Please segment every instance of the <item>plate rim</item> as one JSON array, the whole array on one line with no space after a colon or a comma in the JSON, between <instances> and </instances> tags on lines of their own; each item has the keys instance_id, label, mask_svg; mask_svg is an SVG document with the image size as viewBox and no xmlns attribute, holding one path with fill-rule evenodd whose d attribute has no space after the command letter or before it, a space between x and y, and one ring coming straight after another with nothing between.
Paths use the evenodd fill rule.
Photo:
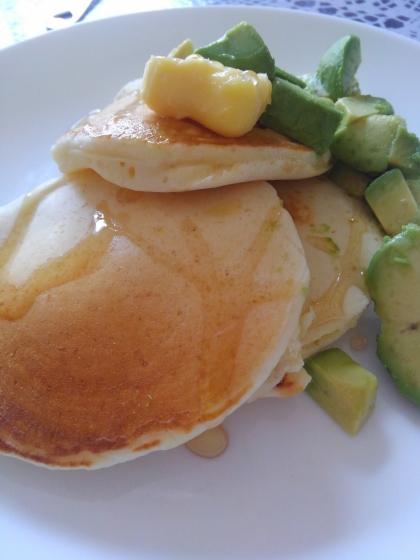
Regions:
<instances>
[{"instance_id":1,"label":"plate rim","mask_svg":"<svg viewBox=\"0 0 420 560\"><path fill-rule=\"evenodd\" d=\"M323 20L332 20L355 28L356 29L362 28L370 33L376 34L380 36L394 37L395 41L409 42L412 45L417 45L416 49L420 50L420 46L419 42L413 39L405 37L391 31L380 29L370 25L345 19L327 15L281 8L245 6L201 6L197 7L191 7L173 8L170 10L154 10L150 12L137 12L128 14L124 14L96 20L82 22L78 25L80 29L84 29L88 26L102 26L104 21L122 20L126 18L136 18L151 13L156 14L172 12L182 10L195 11L200 10L218 10L240 11L283 12L293 14L293 17L302 17L305 19L319 18ZM74 34L75 25L72 28L55 31L25 40L0 50L0 62L2 53L10 49L20 48L21 44L27 46L28 42L39 41L40 39L50 41L50 39L44 39L47 35L56 36L58 32L62 37L65 34Z\"/></svg>"}]
</instances>

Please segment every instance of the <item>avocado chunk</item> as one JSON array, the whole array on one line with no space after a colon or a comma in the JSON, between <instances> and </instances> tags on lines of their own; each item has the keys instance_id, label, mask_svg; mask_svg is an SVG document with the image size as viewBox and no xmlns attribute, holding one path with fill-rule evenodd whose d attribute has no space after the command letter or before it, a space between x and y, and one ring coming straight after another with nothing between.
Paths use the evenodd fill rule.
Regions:
<instances>
[{"instance_id":1,"label":"avocado chunk","mask_svg":"<svg viewBox=\"0 0 420 560\"><path fill-rule=\"evenodd\" d=\"M382 320L381 332L377 340L377 355L384 366L389 372L399 391L414 402L420 405L420 362L419 358L420 338L420 226L413 224L403 227L402 232L393 238L387 240L380 250L375 253L368 268L365 281L375 303L375 311Z\"/></svg>"},{"instance_id":2,"label":"avocado chunk","mask_svg":"<svg viewBox=\"0 0 420 560\"><path fill-rule=\"evenodd\" d=\"M396 115L387 115L375 114L362 118L358 119L345 126L340 126L335 135L331 147L331 151L342 161L359 171L369 173L381 173L387 170L388 166L388 155L393 141L397 133L398 126L406 124L403 118Z\"/></svg>"},{"instance_id":3,"label":"avocado chunk","mask_svg":"<svg viewBox=\"0 0 420 560\"><path fill-rule=\"evenodd\" d=\"M242 70L252 70L257 73L266 73L269 79L272 80L275 74L275 62L263 40L253 26L247 22L241 22L230 30L222 37L206 46L196 49L195 53L200 55L205 58L217 61L228 67L232 67Z\"/></svg>"},{"instance_id":4,"label":"avocado chunk","mask_svg":"<svg viewBox=\"0 0 420 560\"><path fill-rule=\"evenodd\" d=\"M276 66L275 69L275 77L277 77L285 80L289 82L302 88L306 88L306 83L302 80L299 78Z\"/></svg>"},{"instance_id":5,"label":"avocado chunk","mask_svg":"<svg viewBox=\"0 0 420 560\"><path fill-rule=\"evenodd\" d=\"M413 133L409 133L405 126L399 126L395 137L391 145L388 157L388 164L392 167L396 167L400 169L406 178L413 178L420 175L420 139Z\"/></svg>"},{"instance_id":6,"label":"avocado chunk","mask_svg":"<svg viewBox=\"0 0 420 560\"><path fill-rule=\"evenodd\" d=\"M336 107L343 112L344 116L341 125L346 125L354 121L374 114L393 115L394 111L392 106L385 98L375 97L368 95L356 95L351 97L343 97L336 102Z\"/></svg>"},{"instance_id":7,"label":"avocado chunk","mask_svg":"<svg viewBox=\"0 0 420 560\"><path fill-rule=\"evenodd\" d=\"M352 196L359 197L363 197L366 189L371 180L369 176L354 169L341 161L337 161L337 163L329 170L327 174L332 181Z\"/></svg>"},{"instance_id":8,"label":"avocado chunk","mask_svg":"<svg viewBox=\"0 0 420 560\"><path fill-rule=\"evenodd\" d=\"M418 177L414 179L407 179L406 181L414 198L416 202L420 209L420 177Z\"/></svg>"},{"instance_id":9,"label":"avocado chunk","mask_svg":"<svg viewBox=\"0 0 420 560\"><path fill-rule=\"evenodd\" d=\"M360 93L357 81L355 77L356 72L361 62L361 52L360 39L354 35L348 35L343 37L333 44L324 55L320 62L316 73L316 77L328 94L328 95L334 102L343 97L354 95Z\"/></svg>"},{"instance_id":10,"label":"avocado chunk","mask_svg":"<svg viewBox=\"0 0 420 560\"><path fill-rule=\"evenodd\" d=\"M420 224L420 211L414 198L403 176L402 172L398 169L393 169L380 176L372 182L366 190L365 197L368 203L387 234L393 236L401 232L402 226L411 223L415 223Z\"/></svg>"},{"instance_id":11,"label":"avocado chunk","mask_svg":"<svg viewBox=\"0 0 420 560\"><path fill-rule=\"evenodd\" d=\"M330 100L315 96L300 87L280 78L275 78L273 82L271 103L260 118L260 123L277 132L284 134L313 149L319 153L325 153L328 149L343 116Z\"/></svg>"},{"instance_id":12,"label":"avocado chunk","mask_svg":"<svg viewBox=\"0 0 420 560\"><path fill-rule=\"evenodd\" d=\"M305 364L305 369L312 378L306 389L310 396L349 434L357 434L370 416L374 408L377 390L377 379L373 374L362 367L343 351L337 348L323 351L307 360Z\"/></svg>"},{"instance_id":13,"label":"avocado chunk","mask_svg":"<svg viewBox=\"0 0 420 560\"><path fill-rule=\"evenodd\" d=\"M171 51L168 56L170 58L177 58L184 59L188 57L190 55L194 53L194 49L192 41L189 39L187 39L184 41L178 46L171 50Z\"/></svg>"},{"instance_id":14,"label":"avocado chunk","mask_svg":"<svg viewBox=\"0 0 420 560\"><path fill-rule=\"evenodd\" d=\"M303 81L306 86L306 90L310 93L317 96L326 98L330 99L329 95L321 83L316 73L308 73L300 76L299 75L299 79Z\"/></svg>"}]
</instances>

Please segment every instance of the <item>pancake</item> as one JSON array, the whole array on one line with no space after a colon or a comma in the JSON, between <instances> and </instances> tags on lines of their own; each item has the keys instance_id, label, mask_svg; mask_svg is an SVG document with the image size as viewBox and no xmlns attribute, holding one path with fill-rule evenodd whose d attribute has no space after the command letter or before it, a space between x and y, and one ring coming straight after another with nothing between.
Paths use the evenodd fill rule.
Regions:
<instances>
[{"instance_id":1,"label":"pancake","mask_svg":"<svg viewBox=\"0 0 420 560\"><path fill-rule=\"evenodd\" d=\"M364 274L374 253L381 247L384 234L366 203L362 200L350 196L324 176L306 180L277 182L273 183L286 210L291 214L303 245L310 272L309 292L303 310L303 315L312 320L302 339L302 357L307 358L335 341L349 329L355 326L360 316L370 302L370 295L365 285Z\"/></svg>"},{"instance_id":2,"label":"pancake","mask_svg":"<svg viewBox=\"0 0 420 560\"><path fill-rule=\"evenodd\" d=\"M128 95L135 94L138 98L141 94L142 85L143 81L142 78L138 78L129 82L122 87L117 93L113 101L117 101L127 96Z\"/></svg>"},{"instance_id":3,"label":"pancake","mask_svg":"<svg viewBox=\"0 0 420 560\"><path fill-rule=\"evenodd\" d=\"M111 105L99 112L91 115L79 125L69 131L56 142L52 149L52 154L62 173L70 173L89 168L94 170L107 180L120 186L139 191L176 192L203 189L256 180L295 179L310 177L321 174L330 167L330 152L320 155L312 150L271 130L255 127L248 133L238 138L225 138L190 120L179 120L169 117L160 117L150 110L140 99L136 83L128 86Z\"/></svg>"},{"instance_id":4,"label":"pancake","mask_svg":"<svg viewBox=\"0 0 420 560\"><path fill-rule=\"evenodd\" d=\"M0 451L41 465L65 468L99 468L126 461L154 450L172 448L217 425L261 387L294 340L310 276L300 241L290 215L282 208L275 190L266 182L253 182L205 191L172 194L140 193L116 187L89 170L50 182L0 210Z\"/></svg>"},{"instance_id":5,"label":"pancake","mask_svg":"<svg viewBox=\"0 0 420 560\"><path fill-rule=\"evenodd\" d=\"M304 391L312 378L303 367L295 372L287 372L279 383L268 392L267 397L288 398L296 395Z\"/></svg>"},{"instance_id":6,"label":"pancake","mask_svg":"<svg viewBox=\"0 0 420 560\"><path fill-rule=\"evenodd\" d=\"M251 397L248 402L251 402L258 398L263 398L269 396L274 396L271 390L281 383L286 375L293 377L295 373L299 372L304 364L301 351L302 347L301 341L302 337L302 333L301 326L302 318L300 318L299 322L290 340L287 348L279 361L273 369L269 377L262 385Z\"/></svg>"}]
</instances>

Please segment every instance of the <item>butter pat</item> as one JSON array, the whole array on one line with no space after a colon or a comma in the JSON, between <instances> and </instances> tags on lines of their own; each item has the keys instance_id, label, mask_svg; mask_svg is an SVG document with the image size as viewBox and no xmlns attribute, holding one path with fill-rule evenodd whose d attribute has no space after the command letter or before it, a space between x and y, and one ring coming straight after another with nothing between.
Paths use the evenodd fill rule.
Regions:
<instances>
[{"instance_id":1,"label":"butter pat","mask_svg":"<svg viewBox=\"0 0 420 560\"><path fill-rule=\"evenodd\" d=\"M143 100L148 107L160 116L169 116L178 119L189 118L226 137L236 137L244 135L251 130L271 100L271 83L265 74L257 74L252 71L244 71L227 67L218 62L209 60L197 55L191 55L184 59L165 57L151 57L145 68L141 95Z\"/></svg>"}]
</instances>

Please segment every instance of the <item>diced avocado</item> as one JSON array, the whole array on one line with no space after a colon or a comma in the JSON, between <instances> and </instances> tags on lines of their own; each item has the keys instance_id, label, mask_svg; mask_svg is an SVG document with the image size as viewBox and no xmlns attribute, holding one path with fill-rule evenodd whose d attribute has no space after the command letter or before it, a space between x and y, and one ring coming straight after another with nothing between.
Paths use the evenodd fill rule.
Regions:
<instances>
[{"instance_id":1,"label":"diced avocado","mask_svg":"<svg viewBox=\"0 0 420 560\"><path fill-rule=\"evenodd\" d=\"M306 90L310 93L317 96L326 98L330 99L329 94L325 89L321 83L316 73L310 73L308 74L304 74L299 77L306 85Z\"/></svg>"},{"instance_id":2,"label":"diced avocado","mask_svg":"<svg viewBox=\"0 0 420 560\"><path fill-rule=\"evenodd\" d=\"M413 133L409 133L405 126L398 126L397 133L391 145L388 157L388 164L392 167L399 167L406 178L413 178L420 175L420 139Z\"/></svg>"},{"instance_id":3,"label":"diced avocado","mask_svg":"<svg viewBox=\"0 0 420 560\"><path fill-rule=\"evenodd\" d=\"M260 122L265 126L277 132L284 134L313 149L320 154L327 151L343 116L330 100L317 97L296 85L280 78L274 78L273 83L271 103L260 118Z\"/></svg>"},{"instance_id":4,"label":"diced avocado","mask_svg":"<svg viewBox=\"0 0 420 560\"><path fill-rule=\"evenodd\" d=\"M333 44L324 55L320 61L316 75L319 81L327 92L329 96L334 102L343 97L354 95L360 93L355 75L358 68L361 62L361 53L360 40L357 36L351 35L343 37Z\"/></svg>"},{"instance_id":5,"label":"diced avocado","mask_svg":"<svg viewBox=\"0 0 420 560\"><path fill-rule=\"evenodd\" d=\"M252 70L257 73L266 73L269 79L272 80L275 74L275 62L262 38L251 24L246 22L241 22L229 31L220 39L206 46L196 49L195 53L212 60L218 61L224 65L242 70Z\"/></svg>"},{"instance_id":6,"label":"diced avocado","mask_svg":"<svg viewBox=\"0 0 420 560\"><path fill-rule=\"evenodd\" d=\"M366 190L365 195L366 199L386 233L393 236L401 232L402 226L411 223L416 223L420 224L420 211L412 194L400 170L398 169L393 169L380 176L372 182Z\"/></svg>"},{"instance_id":7,"label":"diced avocado","mask_svg":"<svg viewBox=\"0 0 420 560\"><path fill-rule=\"evenodd\" d=\"M302 88L306 88L306 83L302 80L299 78L276 66L275 69L275 77L277 77L285 80L289 82Z\"/></svg>"},{"instance_id":8,"label":"diced avocado","mask_svg":"<svg viewBox=\"0 0 420 560\"><path fill-rule=\"evenodd\" d=\"M388 240L373 257L366 273L366 282L375 304L375 311L382 320L381 333L377 340L377 355L392 377L399 391L418 404L420 404L420 362L419 358L420 338L420 227L414 224L403 227L402 232L393 238Z\"/></svg>"},{"instance_id":9,"label":"diced avocado","mask_svg":"<svg viewBox=\"0 0 420 560\"><path fill-rule=\"evenodd\" d=\"M394 111L392 106L386 99L367 95L356 95L351 97L345 97L338 99L335 105L344 114L341 126L346 125L357 119L369 116L374 114L393 115Z\"/></svg>"},{"instance_id":10,"label":"diced avocado","mask_svg":"<svg viewBox=\"0 0 420 560\"><path fill-rule=\"evenodd\" d=\"M417 178L413 179L407 179L406 181L414 198L416 202L420 209L420 177Z\"/></svg>"},{"instance_id":11,"label":"diced avocado","mask_svg":"<svg viewBox=\"0 0 420 560\"><path fill-rule=\"evenodd\" d=\"M374 409L377 390L377 380L375 376L356 362L340 349L334 348L323 351L307 360L305 364L305 369L312 378L306 389L312 398L346 431L350 434L358 433Z\"/></svg>"},{"instance_id":12,"label":"diced avocado","mask_svg":"<svg viewBox=\"0 0 420 560\"><path fill-rule=\"evenodd\" d=\"M327 173L330 179L336 184L342 188L352 196L363 197L366 189L371 180L369 176L354 169L341 161L339 161Z\"/></svg>"},{"instance_id":13,"label":"diced avocado","mask_svg":"<svg viewBox=\"0 0 420 560\"><path fill-rule=\"evenodd\" d=\"M177 47L176 47L169 53L168 57L173 58L179 58L184 59L188 57L190 55L194 53L194 49L192 41L190 39L186 39L186 40Z\"/></svg>"},{"instance_id":14,"label":"diced avocado","mask_svg":"<svg viewBox=\"0 0 420 560\"><path fill-rule=\"evenodd\" d=\"M391 145L397 133L398 127L406 122L400 117L396 115L382 115L376 114L353 121L349 125L341 127L337 130L331 145L331 151L341 160L359 171L370 173L380 173L385 172L388 166L388 156Z\"/></svg>"}]
</instances>

